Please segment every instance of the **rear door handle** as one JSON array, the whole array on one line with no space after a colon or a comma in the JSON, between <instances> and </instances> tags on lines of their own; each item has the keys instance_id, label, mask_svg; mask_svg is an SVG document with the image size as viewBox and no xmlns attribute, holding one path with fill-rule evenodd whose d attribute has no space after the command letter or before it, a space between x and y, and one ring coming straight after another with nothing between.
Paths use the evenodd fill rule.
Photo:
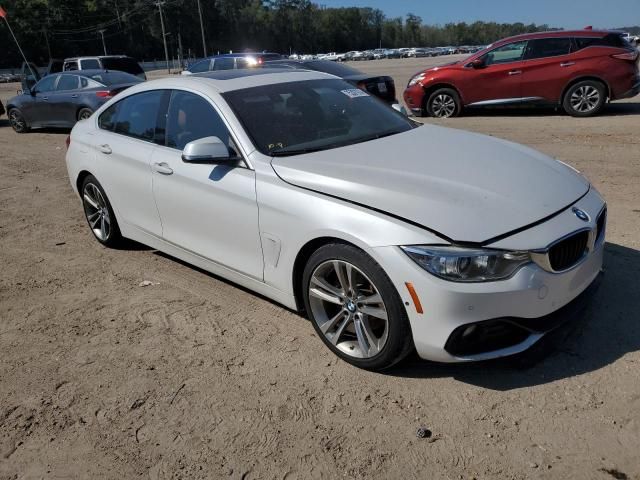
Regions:
<instances>
[{"instance_id":1,"label":"rear door handle","mask_svg":"<svg viewBox=\"0 0 640 480\"><path fill-rule=\"evenodd\" d=\"M77 94L73 94L72 96L71 94L71 98L78 98L78 95Z\"/></svg>"},{"instance_id":2,"label":"rear door handle","mask_svg":"<svg viewBox=\"0 0 640 480\"><path fill-rule=\"evenodd\" d=\"M574 63L576 62L565 62L560 64L561 67L568 67L576 64Z\"/></svg>"},{"instance_id":3,"label":"rear door handle","mask_svg":"<svg viewBox=\"0 0 640 480\"><path fill-rule=\"evenodd\" d=\"M522 71L520 70L513 70L508 72L508 75L518 75L522 73Z\"/></svg>"},{"instance_id":4,"label":"rear door handle","mask_svg":"<svg viewBox=\"0 0 640 480\"><path fill-rule=\"evenodd\" d=\"M41 100L48 101L48 97L46 96L41 98L43 99Z\"/></svg>"},{"instance_id":5,"label":"rear door handle","mask_svg":"<svg viewBox=\"0 0 640 480\"><path fill-rule=\"evenodd\" d=\"M153 166L153 170L157 172L158 173L165 175L169 175L173 174L173 169L169 167L169 166L166 162L162 162L160 163L154 163Z\"/></svg>"},{"instance_id":6,"label":"rear door handle","mask_svg":"<svg viewBox=\"0 0 640 480\"><path fill-rule=\"evenodd\" d=\"M102 144L97 147L99 151L105 154L111 154L112 152L112 151L111 147L107 144Z\"/></svg>"}]
</instances>

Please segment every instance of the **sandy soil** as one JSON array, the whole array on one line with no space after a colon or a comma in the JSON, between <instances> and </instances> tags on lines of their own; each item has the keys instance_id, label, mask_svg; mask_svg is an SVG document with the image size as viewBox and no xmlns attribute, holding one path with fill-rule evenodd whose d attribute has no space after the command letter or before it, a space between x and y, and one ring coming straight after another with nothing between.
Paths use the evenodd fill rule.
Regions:
<instances>
[{"instance_id":1,"label":"sandy soil","mask_svg":"<svg viewBox=\"0 0 640 480\"><path fill-rule=\"evenodd\" d=\"M533 351L516 359L473 365L445 366L412 359L384 375L354 369L330 355L305 319L247 291L142 246L118 251L104 249L92 238L66 176L64 161L66 132L40 132L17 136L3 117L0 130L0 479L71 478L233 478L237 479L378 478L513 478L640 479L640 162L640 100L612 104L601 117L578 120L550 111L489 111L436 123L485 133L528 144L583 170L610 203L605 280L585 318L556 332ZM431 60L365 61L358 68L395 75L400 93L410 75ZM0 97L5 102L17 86L1 85ZM432 432L431 438L416 438L416 428L423 426Z\"/></svg>"}]
</instances>

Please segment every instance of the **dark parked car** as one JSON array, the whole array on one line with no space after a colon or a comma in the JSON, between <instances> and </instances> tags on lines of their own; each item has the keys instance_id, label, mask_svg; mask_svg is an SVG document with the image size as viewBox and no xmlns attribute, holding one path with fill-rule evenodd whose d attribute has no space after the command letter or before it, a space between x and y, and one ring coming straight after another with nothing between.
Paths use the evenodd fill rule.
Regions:
<instances>
[{"instance_id":1,"label":"dark parked car","mask_svg":"<svg viewBox=\"0 0 640 480\"><path fill-rule=\"evenodd\" d=\"M138 77L143 80L146 80L146 76L141 66L134 58L122 55L108 55L106 56L91 56L68 58L64 59L63 71L92 70L114 70L124 72Z\"/></svg>"},{"instance_id":2,"label":"dark parked car","mask_svg":"<svg viewBox=\"0 0 640 480\"><path fill-rule=\"evenodd\" d=\"M404 93L404 100L415 114L448 117L458 115L463 107L470 107L507 104L516 105L539 103L561 106L569 115L583 117L598 113L607 102L637 95L640 91L640 75L637 62L639 54L624 38L620 32L586 30L544 32L521 35L501 40L464 60L428 69L418 73L410 80Z\"/></svg>"},{"instance_id":3,"label":"dark parked car","mask_svg":"<svg viewBox=\"0 0 640 480\"><path fill-rule=\"evenodd\" d=\"M120 71L86 70L87 71L66 72L48 75L41 80L32 88L10 99L7 105L8 116L12 127L18 133L24 133L33 128L54 127L60 127L71 128L79 120L89 118L94 111L119 92L135 84L143 81L137 77Z\"/></svg>"},{"instance_id":4,"label":"dark parked car","mask_svg":"<svg viewBox=\"0 0 640 480\"><path fill-rule=\"evenodd\" d=\"M392 77L367 74L361 72L353 68L343 64L325 60L289 60L278 60L265 62L262 68L283 68L302 69L318 71L331 74L337 76L370 93L378 97L398 110L402 110L396 98L396 91L394 81Z\"/></svg>"},{"instance_id":5,"label":"dark parked car","mask_svg":"<svg viewBox=\"0 0 640 480\"><path fill-rule=\"evenodd\" d=\"M246 53L227 54L217 55L193 62L181 74L186 75L211 71L226 70L249 68L260 65L268 61L282 59L282 55L275 53Z\"/></svg>"}]
</instances>

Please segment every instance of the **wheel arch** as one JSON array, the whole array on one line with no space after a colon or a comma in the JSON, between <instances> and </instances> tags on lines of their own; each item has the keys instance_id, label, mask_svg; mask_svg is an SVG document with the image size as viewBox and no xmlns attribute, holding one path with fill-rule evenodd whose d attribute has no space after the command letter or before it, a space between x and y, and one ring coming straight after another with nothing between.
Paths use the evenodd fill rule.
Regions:
<instances>
[{"instance_id":1,"label":"wheel arch","mask_svg":"<svg viewBox=\"0 0 640 480\"><path fill-rule=\"evenodd\" d=\"M445 81L441 81L427 87L423 86L424 96L423 95L422 109L426 114L426 105L429 98L432 93L439 89L444 88L448 88L454 90L458 95L461 101L462 105L464 105L464 99L459 89L454 85Z\"/></svg>"},{"instance_id":2,"label":"wheel arch","mask_svg":"<svg viewBox=\"0 0 640 480\"><path fill-rule=\"evenodd\" d=\"M78 174L76 180L76 188L78 193L81 198L82 196L82 185L86 177L87 177L94 174L86 170L81 170Z\"/></svg>"},{"instance_id":3,"label":"wheel arch","mask_svg":"<svg viewBox=\"0 0 640 480\"><path fill-rule=\"evenodd\" d=\"M579 82L588 80L595 81L601 83L605 86L607 98L611 100L611 88L608 82L603 78L597 75L591 74L587 74L585 75L581 75L573 79L566 84L562 92L558 103L561 105L564 102L565 96L570 88L574 85Z\"/></svg>"},{"instance_id":4,"label":"wheel arch","mask_svg":"<svg viewBox=\"0 0 640 480\"><path fill-rule=\"evenodd\" d=\"M325 245L339 243L337 244L349 245L362 250L357 244L337 237L329 236L322 236L310 240L301 247L297 254L293 265L292 274L292 280L293 292L297 311L302 312L305 310L303 296L302 279L305 267L307 262L314 252Z\"/></svg>"}]
</instances>

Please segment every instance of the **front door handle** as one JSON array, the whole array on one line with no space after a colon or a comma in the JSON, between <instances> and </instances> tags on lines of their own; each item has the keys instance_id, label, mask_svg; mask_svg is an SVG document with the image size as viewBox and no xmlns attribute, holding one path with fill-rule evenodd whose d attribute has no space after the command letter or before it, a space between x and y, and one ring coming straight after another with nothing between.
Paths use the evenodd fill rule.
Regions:
<instances>
[{"instance_id":1,"label":"front door handle","mask_svg":"<svg viewBox=\"0 0 640 480\"><path fill-rule=\"evenodd\" d=\"M568 67L576 64L574 63L576 62L565 62L560 64L561 67Z\"/></svg>"},{"instance_id":2,"label":"front door handle","mask_svg":"<svg viewBox=\"0 0 640 480\"><path fill-rule=\"evenodd\" d=\"M47 101L48 101L48 97L46 96L40 98L42 98L42 100Z\"/></svg>"},{"instance_id":3,"label":"front door handle","mask_svg":"<svg viewBox=\"0 0 640 480\"><path fill-rule=\"evenodd\" d=\"M71 94L71 98L78 98L78 95L77 94L73 94L72 96Z\"/></svg>"},{"instance_id":4,"label":"front door handle","mask_svg":"<svg viewBox=\"0 0 640 480\"><path fill-rule=\"evenodd\" d=\"M153 166L153 170L157 172L158 173L165 175L169 175L173 174L173 170L166 162L162 162L160 163L154 163Z\"/></svg>"},{"instance_id":5,"label":"front door handle","mask_svg":"<svg viewBox=\"0 0 640 480\"><path fill-rule=\"evenodd\" d=\"M508 72L508 75L512 76L513 75L518 75L522 73L522 71L520 70L513 70Z\"/></svg>"},{"instance_id":6,"label":"front door handle","mask_svg":"<svg viewBox=\"0 0 640 480\"><path fill-rule=\"evenodd\" d=\"M97 147L99 151L105 154L111 154L112 152L112 151L111 147L107 144L102 144Z\"/></svg>"}]
</instances>

